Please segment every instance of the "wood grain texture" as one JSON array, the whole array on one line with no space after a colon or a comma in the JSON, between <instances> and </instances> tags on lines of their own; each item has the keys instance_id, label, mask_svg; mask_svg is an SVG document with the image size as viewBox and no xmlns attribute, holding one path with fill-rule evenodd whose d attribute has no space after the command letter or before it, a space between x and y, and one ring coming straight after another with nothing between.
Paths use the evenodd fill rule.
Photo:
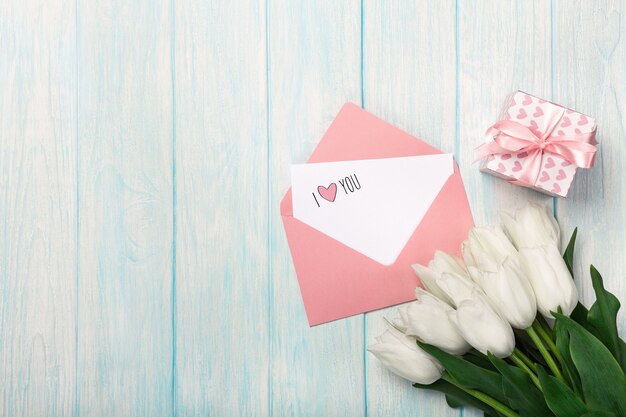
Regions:
<instances>
[{"instance_id":1,"label":"wood grain texture","mask_svg":"<svg viewBox=\"0 0 626 417\"><path fill-rule=\"evenodd\" d=\"M456 15L455 1L425 2L387 2L369 1L364 3L364 107L380 117L446 152L454 153L456 146L456 41L455 37ZM369 416L458 416L461 412L448 407L443 396L437 393L415 389L407 381L388 372L373 355L367 353L367 410ZM386 326L383 317L395 317L395 307L368 313L366 322L367 344L374 344L374 338L385 332Z\"/></svg>"},{"instance_id":2,"label":"wood grain texture","mask_svg":"<svg viewBox=\"0 0 626 417\"><path fill-rule=\"evenodd\" d=\"M477 1L459 1L458 55L459 75L458 85L459 95L458 142L460 168L469 198L476 224L487 225L497 223L500 210L511 211L522 206L529 200L548 205L552 205L552 198L529 189L513 185L502 180L478 171L478 163L473 163L477 156L474 148L482 143L485 130L497 120L506 96L514 90L520 90L549 99L551 90L550 3L545 1L509 2L500 2L496 0Z\"/></svg>"},{"instance_id":3,"label":"wood grain texture","mask_svg":"<svg viewBox=\"0 0 626 417\"><path fill-rule=\"evenodd\" d=\"M551 57L550 42L550 3L541 1L513 2L501 2L494 0L476 2L458 1L458 81L457 158L476 224L484 226L498 223L498 212L503 211L512 211L530 201L551 206L554 200L550 197L479 172L478 164L472 163L476 158L475 147L482 143L484 131L498 119L506 95L515 90L527 91L538 96L550 97L551 84L550 61ZM479 416L483 414L475 410L466 410L465 415Z\"/></svg>"},{"instance_id":4,"label":"wood grain texture","mask_svg":"<svg viewBox=\"0 0 626 417\"><path fill-rule=\"evenodd\" d=\"M270 416L364 416L363 333L363 316L358 316L312 328L308 326L280 215L279 203L290 185L289 173L290 163L304 163L344 102L349 101L359 103L361 98L360 61L360 5L358 1L340 2L324 1L320 2L270 2L268 25L269 31L270 192L270 300L270 367Z\"/></svg>"},{"instance_id":5,"label":"wood grain texture","mask_svg":"<svg viewBox=\"0 0 626 417\"><path fill-rule=\"evenodd\" d=\"M203 2L180 0L176 2L175 60L176 120L176 322L176 407L178 416L228 416L267 415L268 401L269 324L268 319L268 230L266 92L266 43L265 3L261 1L219 2Z\"/></svg>"},{"instance_id":6,"label":"wood grain texture","mask_svg":"<svg viewBox=\"0 0 626 417\"><path fill-rule=\"evenodd\" d=\"M76 136L75 9L73 4L42 1L7 1L0 4L0 388L0 416L73 416L75 408L76 286Z\"/></svg>"},{"instance_id":7,"label":"wood grain texture","mask_svg":"<svg viewBox=\"0 0 626 417\"><path fill-rule=\"evenodd\" d=\"M626 183L624 179L624 168L626 164L626 134L624 128L626 93L626 39L622 36L626 27L626 9L623 2L608 1L588 2L576 2L556 1L553 9L554 33L554 97L557 102L597 118L599 147L595 167L591 170L578 170L568 198L557 202L557 213L563 232L563 240L568 239L574 227L579 228L575 275L584 304L590 305L595 299L589 276L589 266L592 262L603 275L606 287L622 301L626 300L626 283L624 276L626 261L624 255L626 228L625 208L626 202ZM619 329L622 336L626 335L626 314L623 309L619 315Z\"/></svg>"},{"instance_id":8,"label":"wood grain texture","mask_svg":"<svg viewBox=\"0 0 626 417\"><path fill-rule=\"evenodd\" d=\"M78 7L79 153L79 275L78 410L80 416L170 416L172 411L172 329L171 298L172 276L172 107L170 45L170 10L168 4L145 1L111 1L81 0Z\"/></svg>"}]
</instances>

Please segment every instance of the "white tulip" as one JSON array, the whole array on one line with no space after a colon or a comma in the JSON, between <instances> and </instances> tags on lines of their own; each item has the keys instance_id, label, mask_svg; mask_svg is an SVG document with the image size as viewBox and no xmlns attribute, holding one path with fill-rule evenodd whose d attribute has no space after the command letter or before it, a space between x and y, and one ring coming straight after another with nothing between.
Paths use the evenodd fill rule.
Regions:
<instances>
[{"instance_id":1,"label":"white tulip","mask_svg":"<svg viewBox=\"0 0 626 417\"><path fill-rule=\"evenodd\" d=\"M506 258L512 257L517 255L517 250L498 226L492 229L475 227L469 232L468 239L463 243L462 248L463 255L466 265L478 268L484 271L497 272L499 267Z\"/></svg>"},{"instance_id":2,"label":"white tulip","mask_svg":"<svg viewBox=\"0 0 626 417\"><path fill-rule=\"evenodd\" d=\"M472 298L465 300L457 307L456 311L449 312L450 318L456 325L464 339L472 346L484 354L491 353L497 357L504 358L510 356L515 346L515 341L513 332L511 326L504 320L499 315L496 311L492 309L488 302L480 292L474 292Z\"/></svg>"},{"instance_id":3,"label":"white tulip","mask_svg":"<svg viewBox=\"0 0 626 417\"><path fill-rule=\"evenodd\" d=\"M405 321L402 317L402 313L399 311L405 306L402 306L398 308L398 312L401 316L389 320L389 319L385 318L386 321L393 327L403 333L406 334L408 327Z\"/></svg>"},{"instance_id":4,"label":"white tulip","mask_svg":"<svg viewBox=\"0 0 626 417\"><path fill-rule=\"evenodd\" d=\"M576 286L555 243L536 247L521 247L520 252L523 266L535 294L538 309L542 315L548 318L552 318L551 311L556 311L560 305L563 314L570 315L578 302L578 296Z\"/></svg>"},{"instance_id":5,"label":"white tulip","mask_svg":"<svg viewBox=\"0 0 626 417\"><path fill-rule=\"evenodd\" d=\"M477 284L481 287L491 304L512 327L519 329L525 329L531 326L536 316L537 310L537 305L533 289L524 273L517 257L508 257L498 267L496 272L485 271L472 267L468 267L472 276Z\"/></svg>"},{"instance_id":6,"label":"white tulip","mask_svg":"<svg viewBox=\"0 0 626 417\"><path fill-rule=\"evenodd\" d=\"M401 377L422 384L430 384L438 380L442 376L443 368L437 360L422 350L416 343L414 338L402 334L394 329L390 329L376 339L377 343L368 347L368 350L376 356L387 369Z\"/></svg>"},{"instance_id":7,"label":"white tulip","mask_svg":"<svg viewBox=\"0 0 626 417\"><path fill-rule=\"evenodd\" d=\"M428 291L438 298L446 302L451 305L456 305L456 301L461 302L468 287L471 289L472 285L464 265L461 260L441 251L436 251L434 257L429 263L427 267L419 264L412 265L415 271Z\"/></svg>"},{"instance_id":8,"label":"white tulip","mask_svg":"<svg viewBox=\"0 0 626 417\"><path fill-rule=\"evenodd\" d=\"M552 244L559 245L560 235L559 227L553 215L549 212L547 208L534 204L529 203L524 208L518 209L514 217L504 213L501 214L502 221L506 230L514 244L519 249L526 247L532 247Z\"/></svg>"},{"instance_id":9,"label":"white tulip","mask_svg":"<svg viewBox=\"0 0 626 417\"><path fill-rule=\"evenodd\" d=\"M406 304L402 306L398 309L406 330L406 334L410 336L415 336L421 341L439 348L453 355L459 355L463 354L469 350L469 345L463 338L454 324L450 321L449 312L453 310L450 306L433 295L417 287L416 292L417 301Z\"/></svg>"},{"instance_id":10,"label":"white tulip","mask_svg":"<svg viewBox=\"0 0 626 417\"><path fill-rule=\"evenodd\" d=\"M447 296L450 301L452 306L456 308L464 300L471 298L473 292L479 289L466 273L462 275L454 273L444 273L437 281L438 285Z\"/></svg>"},{"instance_id":11,"label":"white tulip","mask_svg":"<svg viewBox=\"0 0 626 417\"><path fill-rule=\"evenodd\" d=\"M531 286L522 269L518 252L501 229L497 227L490 229L477 227L472 229L462 247L464 259L471 277L485 293L489 302L511 326L521 329L525 329L531 326L536 314L537 307L535 297Z\"/></svg>"},{"instance_id":12,"label":"white tulip","mask_svg":"<svg viewBox=\"0 0 626 417\"><path fill-rule=\"evenodd\" d=\"M559 250L560 236L559 226L551 212L547 208L534 204L528 204L527 206L517 211L515 217L503 214L502 219L507 232L519 251L524 269L535 294L538 309L542 315L548 318L552 318L551 311L557 311L558 307L561 307L563 314L570 315L578 302L578 296L576 287Z\"/></svg>"}]
</instances>

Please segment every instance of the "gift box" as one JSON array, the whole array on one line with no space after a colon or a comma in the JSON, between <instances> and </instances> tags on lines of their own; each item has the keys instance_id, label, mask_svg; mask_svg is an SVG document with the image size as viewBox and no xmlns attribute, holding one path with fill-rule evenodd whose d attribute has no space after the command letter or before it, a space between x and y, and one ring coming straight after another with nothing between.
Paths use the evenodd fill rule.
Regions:
<instances>
[{"instance_id":1,"label":"gift box","mask_svg":"<svg viewBox=\"0 0 626 417\"><path fill-rule=\"evenodd\" d=\"M507 98L499 121L489 128L485 135L485 143L477 148L480 153L479 159L482 159L481 171L504 179L517 185L528 187L549 195L565 197L575 176L576 168L591 168L594 162L597 142L595 138L596 128L595 119L586 115L517 90Z\"/></svg>"}]
</instances>

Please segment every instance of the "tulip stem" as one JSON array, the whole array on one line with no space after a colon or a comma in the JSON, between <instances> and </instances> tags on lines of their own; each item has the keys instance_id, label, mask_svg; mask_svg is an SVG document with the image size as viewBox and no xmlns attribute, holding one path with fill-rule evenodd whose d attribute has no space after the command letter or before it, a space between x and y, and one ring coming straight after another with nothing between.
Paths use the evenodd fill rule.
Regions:
<instances>
[{"instance_id":1,"label":"tulip stem","mask_svg":"<svg viewBox=\"0 0 626 417\"><path fill-rule=\"evenodd\" d=\"M510 357L513 362L519 367L527 373L536 387L541 391L543 391L542 390L539 379L538 378L535 374L527 365L524 361L524 360L517 356L515 349L514 351Z\"/></svg>"},{"instance_id":2,"label":"tulip stem","mask_svg":"<svg viewBox=\"0 0 626 417\"><path fill-rule=\"evenodd\" d=\"M534 372L536 372L536 368L534 362L525 354L520 350L518 348L514 348L513 354L514 354L520 359Z\"/></svg>"},{"instance_id":3,"label":"tulip stem","mask_svg":"<svg viewBox=\"0 0 626 417\"><path fill-rule=\"evenodd\" d=\"M477 399L486 404L504 416L509 417L520 417L520 415L506 405L500 402L494 398L480 391L472 389L467 388L463 386L456 381L449 374L445 373L444 373L441 378L461 389L470 395Z\"/></svg>"},{"instance_id":4,"label":"tulip stem","mask_svg":"<svg viewBox=\"0 0 626 417\"><path fill-rule=\"evenodd\" d=\"M531 338L534 343L537 347L543 358L545 359L548 366L551 370L555 377L565 384L567 384L563 376L551 355L544 345L539 336L536 332L533 327L530 327L525 330Z\"/></svg>"},{"instance_id":5,"label":"tulip stem","mask_svg":"<svg viewBox=\"0 0 626 417\"><path fill-rule=\"evenodd\" d=\"M549 325L545 318L540 314L538 314L535 320L539 322L541 328L543 329L546 334L550 336L550 339L554 341L554 334L552 329Z\"/></svg>"},{"instance_id":6,"label":"tulip stem","mask_svg":"<svg viewBox=\"0 0 626 417\"><path fill-rule=\"evenodd\" d=\"M558 361L563 367L564 364L564 360L557 347L553 340L537 320L532 324L532 326L542 338L554 355Z\"/></svg>"}]
</instances>

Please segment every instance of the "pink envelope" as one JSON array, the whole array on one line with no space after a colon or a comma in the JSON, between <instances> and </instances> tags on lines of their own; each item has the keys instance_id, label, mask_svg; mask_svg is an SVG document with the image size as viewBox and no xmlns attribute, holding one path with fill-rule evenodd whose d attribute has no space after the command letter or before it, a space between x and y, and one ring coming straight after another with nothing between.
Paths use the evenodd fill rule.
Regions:
<instances>
[{"instance_id":1,"label":"pink envelope","mask_svg":"<svg viewBox=\"0 0 626 417\"><path fill-rule=\"evenodd\" d=\"M473 220L460 174L455 163L454 173L445 184L395 262L389 266L383 265L309 226L293 217L291 188L281 202L281 213L309 323L311 326L409 301L414 299L414 289L421 283L410 265L416 263L427 264L436 250L459 254L461 242L467 238L468 231L473 225ZM437 154L442 152L380 119L351 103L347 103L341 109L309 159L307 163L385 158Z\"/></svg>"}]
</instances>

